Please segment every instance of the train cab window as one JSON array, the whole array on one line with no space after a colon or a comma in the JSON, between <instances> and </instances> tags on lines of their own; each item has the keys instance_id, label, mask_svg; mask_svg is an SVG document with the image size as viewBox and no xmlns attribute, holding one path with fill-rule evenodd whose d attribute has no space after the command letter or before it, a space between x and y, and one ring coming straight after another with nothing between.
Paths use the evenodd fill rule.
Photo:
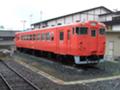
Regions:
<instances>
[{"instance_id":1,"label":"train cab window","mask_svg":"<svg viewBox=\"0 0 120 90\"><path fill-rule=\"evenodd\" d=\"M96 30L91 30L91 36L95 37L96 35Z\"/></svg>"},{"instance_id":2,"label":"train cab window","mask_svg":"<svg viewBox=\"0 0 120 90\"><path fill-rule=\"evenodd\" d=\"M64 40L64 32L60 32L59 35L60 35L59 39L62 40Z\"/></svg>"},{"instance_id":3,"label":"train cab window","mask_svg":"<svg viewBox=\"0 0 120 90\"><path fill-rule=\"evenodd\" d=\"M88 33L88 28L86 27L76 27L76 34L80 35L84 35Z\"/></svg>"},{"instance_id":4,"label":"train cab window","mask_svg":"<svg viewBox=\"0 0 120 90\"><path fill-rule=\"evenodd\" d=\"M105 33L105 29L103 28L102 27L99 31L100 36L101 35L104 35Z\"/></svg>"},{"instance_id":5,"label":"train cab window","mask_svg":"<svg viewBox=\"0 0 120 90\"><path fill-rule=\"evenodd\" d=\"M80 34L80 28L78 27L76 27L76 33L79 34Z\"/></svg>"}]
</instances>

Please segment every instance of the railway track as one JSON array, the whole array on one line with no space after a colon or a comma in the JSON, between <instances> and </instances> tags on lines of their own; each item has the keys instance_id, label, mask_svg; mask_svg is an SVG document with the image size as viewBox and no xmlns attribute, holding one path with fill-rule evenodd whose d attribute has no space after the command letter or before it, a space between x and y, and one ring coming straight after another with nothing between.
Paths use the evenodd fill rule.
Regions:
<instances>
[{"instance_id":1,"label":"railway track","mask_svg":"<svg viewBox=\"0 0 120 90\"><path fill-rule=\"evenodd\" d=\"M13 68L8 65L3 61L1 61L0 64L0 81L2 82L1 86L5 89L0 89L1 90L41 90L39 88L30 81L28 80L19 73Z\"/></svg>"},{"instance_id":2,"label":"railway track","mask_svg":"<svg viewBox=\"0 0 120 90\"><path fill-rule=\"evenodd\" d=\"M0 72L0 82L1 86L0 84L0 90L12 90L11 85L10 87L8 83L2 74Z\"/></svg>"}]
</instances>

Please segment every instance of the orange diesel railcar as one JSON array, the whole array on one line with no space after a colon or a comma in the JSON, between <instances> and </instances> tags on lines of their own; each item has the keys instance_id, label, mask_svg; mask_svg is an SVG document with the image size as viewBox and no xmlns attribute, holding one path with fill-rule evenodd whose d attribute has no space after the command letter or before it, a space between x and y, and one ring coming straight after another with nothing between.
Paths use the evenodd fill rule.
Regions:
<instances>
[{"instance_id":1,"label":"orange diesel railcar","mask_svg":"<svg viewBox=\"0 0 120 90\"><path fill-rule=\"evenodd\" d=\"M36 52L40 54L44 54L42 53L49 55L56 57L57 57L61 60L65 61L67 59L62 57L72 57L72 58L76 64L84 64L93 63L97 63L103 60L104 55L105 51L105 32L106 28L104 24L96 21L88 21L83 23L79 22L68 25L51 27L28 31L20 32L16 33L15 40L16 46L18 50L23 51ZM70 58L69 60L71 60Z\"/></svg>"}]
</instances>

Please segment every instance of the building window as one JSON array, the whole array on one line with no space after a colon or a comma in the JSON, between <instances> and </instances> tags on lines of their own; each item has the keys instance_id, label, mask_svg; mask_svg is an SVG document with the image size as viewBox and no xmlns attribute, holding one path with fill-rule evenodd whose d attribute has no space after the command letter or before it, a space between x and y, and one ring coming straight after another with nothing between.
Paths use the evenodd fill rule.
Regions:
<instances>
[{"instance_id":1,"label":"building window","mask_svg":"<svg viewBox=\"0 0 120 90\"><path fill-rule=\"evenodd\" d=\"M112 31L112 26L107 26L107 29L110 31Z\"/></svg>"},{"instance_id":2,"label":"building window","mask_svg":"<svg viewBox=\"0 0 120 90\"><path fill-rule=\"evenodd\" d=\"M60 40L63 40L64 38L64 32L60 32Z\"/></svg>"},{"instance_id":3,"label":"building window","mask_svg":"<svg viewBox=\"0 0 120 90\"><path fill-rule=\"evenodd\" d=\"M7 37L0 37L0 41L9 41L10 39L10 41L14 39L14 37L9 37L5 36Z\"/></svg>"},{"instance_id":4,"label":"building window","mask_svg":"<svg viewBox=\"0 0 120 90\"><path fill-rule=\"evenodd\" d=\"M101 35L104 35L105 33L105 29L103 28L102 27L99 31L100 36Z\"/></svg>"}]
</instances>

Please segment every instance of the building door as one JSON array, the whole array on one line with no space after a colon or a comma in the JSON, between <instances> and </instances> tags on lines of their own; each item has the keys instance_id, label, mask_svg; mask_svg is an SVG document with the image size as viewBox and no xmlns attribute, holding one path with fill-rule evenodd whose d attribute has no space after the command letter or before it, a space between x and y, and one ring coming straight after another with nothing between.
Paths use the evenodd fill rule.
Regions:
<instances>
[{"instance_id":1,"label":"building door","mask_svg":"<svg viewBox=\"0 0 120 90\"><path fill-rule=\"evenodd\" d=\"M108 44L108 54L109 56L113 57L114 49L114 41L109 41Z\"/></svg>"}]
</instances>

